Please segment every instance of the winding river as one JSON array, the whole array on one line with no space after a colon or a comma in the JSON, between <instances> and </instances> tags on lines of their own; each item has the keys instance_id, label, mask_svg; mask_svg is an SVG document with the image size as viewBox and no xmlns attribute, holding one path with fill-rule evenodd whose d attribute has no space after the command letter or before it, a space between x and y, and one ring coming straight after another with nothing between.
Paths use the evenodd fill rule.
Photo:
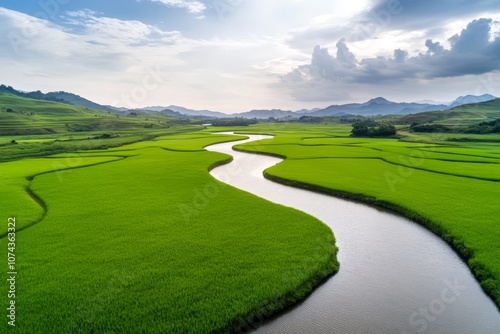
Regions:
<instances>
[{"instance_id":1,"label":"winding river","mask_svg":"<svg viewBox=\"0 0 500 334\"><path fill-rule=\"evenodd\" d=\"M445 334L500 334L500 313L492 301L485 295L467 267L448 245L439 238L419 225L399 216L361 204L278 184L265 179L261 174L265 169L282 161L278 158L238 152L231 149L235 142L212 145L205 149L231 155L235 158L231 163L212 169L211 174L219 180L273 202L298 209L318 218L330 227L334 232L339 250L340 270L298 305L261 325L255 333L333 333L352 334L356 333L393 334L434 333ZM237 142L241 143L270 137L251 135L248 140Z\"/></svg>"}]
</instances>

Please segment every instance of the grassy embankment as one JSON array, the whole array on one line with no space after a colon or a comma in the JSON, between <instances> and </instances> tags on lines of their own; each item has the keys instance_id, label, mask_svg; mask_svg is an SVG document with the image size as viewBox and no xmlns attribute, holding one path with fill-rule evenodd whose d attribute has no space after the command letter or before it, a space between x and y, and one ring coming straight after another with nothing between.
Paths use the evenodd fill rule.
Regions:
<instances>
[{"instance_id":1,"label":"grassy embankment","mask_svg":"<svg viewBox=\"0 0 500 334\"><path fill-rule=\"evenodd\" d=\"M331 230L319 221L303 213L271 203L218 182L207 173L207 169L228 160L228 156L202 150L208 144L235 139L231 136L192 133L174 135L106 150L96 150L0 163L2 188L0 193L1 221L0 257L7 260L7 240L5 236L8 217L16 217L18 230L16 241L17 288L16 295L16 328L8 328L6 317L0 324L0 333L201 333L224 332L242 327L263 316L268 316L304 298L320 282L337 270L335 241ZM1 298L1 307L5 313L9 301L5 292ZM0 291L9 291L7 280L1 280Z\"/></svg>"},{"instance_id":2,"label":"grassy embankment","mask_svg":"<svg viewBox=\"0 0 500 334\"><path fill-rule=\"evenodd\" d=\"M262 142L257 146L251 143L237 146L242 150L286 157L286 161L268 169L265 174L267 178L291 185L353 199L394 210L424 225L447 241L466 261L485 291L500 305L500 228L498 200L500 196L500 143L452 143L442 144L405 142L392 139L348 138L350 127L338 126L332 129L325 126L304 126L301 131L296 124L289 129L283 128L274 131L277 137ZM247 132L269 132L268 127L255 126ZM455 135L448 134L440 138L440 143L446 143L446 139Z\"/></svg>"}]
</instances>

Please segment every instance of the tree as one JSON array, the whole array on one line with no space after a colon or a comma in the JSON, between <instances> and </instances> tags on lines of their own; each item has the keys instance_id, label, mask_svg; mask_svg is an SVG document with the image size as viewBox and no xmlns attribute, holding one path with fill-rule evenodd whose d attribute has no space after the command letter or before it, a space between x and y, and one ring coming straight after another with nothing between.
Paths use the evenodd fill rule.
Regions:
<instances>
[{"instance_id":1,"label":"tree","mask_svg":"<svg viewBox=\"0 0 500 334\"><path fill-rule=\"evenodd\" d=\"M381 124L376 122L372 120L364 120L357 122L353 123L353 128L351 132L351 137L385 137L392 136L396 134L396 129L393 125L387 124Z\"/></svg>"},{"instance_id":2,"label":"tree","mask_svg":"<svg viewBox=\"0 0 500 334\"><path fill-rule=\"evenodd\" d=\"M369 128L362 122L357 122L353 124L353 128L351 132L351 136L368 136L369 132Z\"/></svg>"}]
</instances>

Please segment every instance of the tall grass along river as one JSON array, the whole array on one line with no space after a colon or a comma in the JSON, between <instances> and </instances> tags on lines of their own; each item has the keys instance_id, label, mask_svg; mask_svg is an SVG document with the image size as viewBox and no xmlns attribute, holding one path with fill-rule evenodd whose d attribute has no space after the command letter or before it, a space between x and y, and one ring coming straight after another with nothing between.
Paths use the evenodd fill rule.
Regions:
<instances>
[{"instance_id":1,"label":"tall grass along river","mask_svg":"<svg viewBox=\"0 0 500 334\"><path fill-rule=\"evenodd\" d=\"M300 304L275 318L265 322L257 320L247 324L247 329L256 329L256 333L340 333L411 334L415 333L466 334L500 334L500 313L489 297L484 293L466 265L445 242L419 225L399 216L364 205L271 182L261 175L264 170L282 161L278 158L232 151L233 142L207 146L207 150L229 154L235 157L231 163L212 169L211 174L219 180L273 202L298 209L318 218L332 229L337 241L340 270ZM245 142L266 138L262 136L251 135Z\"/></svg>"}]
</instances>

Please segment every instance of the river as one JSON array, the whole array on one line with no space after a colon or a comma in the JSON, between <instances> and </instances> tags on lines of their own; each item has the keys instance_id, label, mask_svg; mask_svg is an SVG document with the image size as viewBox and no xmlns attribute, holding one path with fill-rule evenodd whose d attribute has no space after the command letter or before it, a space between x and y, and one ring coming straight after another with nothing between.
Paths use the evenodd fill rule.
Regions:
<instances>
[{"instance_id":1,"label":"river","mask_svg":"<svg viewBox=\"0 0 500 334\"><path fill-rule=\"evenodd\" d=\"M318 218L333 230L338 248L339 272L330 278L301 303L261 325L254 333L287 333L396 334L431 333L448 334L500 334L500 313L489 297L484 293L466 265L445 242L421 226L397 215L362 204L275 183L264 178L261 172L283 160L277 158L233 151L234 142L208 146L207 150L229 154L235 157L231 163L212 169L211 174L219 180L273 202L300 210ZM236 144L270 137L251 135L249 139Z\"/></svg>"}]
</instances>

